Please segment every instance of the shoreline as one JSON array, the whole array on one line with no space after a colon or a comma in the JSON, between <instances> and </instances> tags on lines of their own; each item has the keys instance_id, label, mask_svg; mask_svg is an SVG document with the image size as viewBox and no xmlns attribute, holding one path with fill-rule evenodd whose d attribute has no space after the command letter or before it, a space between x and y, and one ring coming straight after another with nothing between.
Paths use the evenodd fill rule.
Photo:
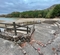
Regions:
<instances>
[{"instance_id":1,"label":"shoreline","mask_svg":"<svg viewBox=\"0 0 60 55\"><path fill-rule=\"evenodd\" d=\"M4 20L0 20L0 24L2 22L6 22Z\"/></svg>"},{"instance_id":2,"label":"shoreline","mask_svg":"<svg viewBox=\"0 0 60 55\"><path fill-rule=\"evenodd\" d=\"M47 18L49 19L45 18L19 18L13 22L19 23L22 22L28 22L32 21L30 22L37 21L42 21L40 22L52 20L55 21L60 21L60 18L52 18L54 19ZM0 20L0 24L2 22L5 22L5 20Z\"/></svg>"},{"instance_id":3,"label":"shoreline","mask_svg":"<svg viewBox=\"0 0 60 55\"><path fill-rule=\"evenodd\" d=\"M16 19L18 20L14 22L18 23L21 22L25 22L36 21L42 21L40 22L52 20L55 21L60 21L60 18L52 18L54 19L47 18L49 19L43 18L19 18L21 19Z\"/></svg>"}]
</instances>

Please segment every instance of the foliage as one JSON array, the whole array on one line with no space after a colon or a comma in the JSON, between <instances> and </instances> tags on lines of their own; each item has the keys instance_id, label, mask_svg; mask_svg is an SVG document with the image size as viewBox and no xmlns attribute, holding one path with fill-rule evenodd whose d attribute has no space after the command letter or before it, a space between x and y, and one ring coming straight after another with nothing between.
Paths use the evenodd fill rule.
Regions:
<instances>
[{"instance_id":1,"label":"foliage","mask_svg":"<svg viewBox=\"0 0 60 55\"><path fill-rule=\"evenodd\" d=\"M60 4L55 4L57 5L54 5L47 9L43 10L37 10L31 11L19 12L13 12L9 14L5 15L0 15L0 17L14 17L27 18L49 18L60 17Z\"/></svg>"},{"instance_id":2,"label":"foliage","mask_svg":"<svg viewBox=\"0 0 60 55\"><path fill-rule=\"evenodd\" d=\"M20 16L20 12L13 12L11 13L6 15L5 17L19 17Z\"/></svg>"},{"instance_id":3,"label":"foliage","mask_svg":"<svg viewBox=\"0 0 60 55\"><path fill-rule=\"evenodd\" d=\"M56 5L50 9L46 16L47 18L51 18L60 17L60 4Z\"/></svg>"},{"instance_id":4,"label":"foliage","mask_svg":"<svg viewBox=\"0 0 60 55\"><path fill-rule=\"evenodd\" d=\"M59 4L55 6L53 12L52 11L52 16L50 17L60 17L60 4Z\"/></svg>"}]
</instances>

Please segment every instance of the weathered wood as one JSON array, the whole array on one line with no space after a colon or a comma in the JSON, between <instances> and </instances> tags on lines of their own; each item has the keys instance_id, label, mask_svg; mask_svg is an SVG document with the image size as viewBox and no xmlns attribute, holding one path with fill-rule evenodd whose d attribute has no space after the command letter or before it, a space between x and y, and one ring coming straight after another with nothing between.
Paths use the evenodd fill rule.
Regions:
<instances>
[{"instance_id":1,"label":"weathered wood","mask_svg":"<svg viewBox=\"0 0 60 55\"><path fill-rule=\"evenodd\" d=\"M16 25L14 21L13 23L15 33L16 36L17 34L16 29Z\"/></svg>"},{"instance_id":2,"label":"weathered wood","mask_svg":"<svg viewBox=\"0 0 60 55\"><path fill-rule=\"evenodd\" d=\"M25 27L27 25L20 25L22 24L18 25L20 24L16 24L16 26L21 27Z\"/></svg>"},{"instance_id":3,"label":"weathered wood","mask_svg":"<svg viewBox=\"0 0 60 55\"><path fill-rule=\"evenodd\" d=\"M27 28L27 35L29 31L28 30L28 25Z\"/></svg>"},{"instance_id":4,"label":"weathered wood","mask_svg":"<svg viewBox=\"0 0 60 55\"><path fill-rule=\"evenodd\" d=\"M4 24L9 25L14 25L11 23L0 23L1 24L6 25Z\"/></svg>"},{"instance_id":5,"label":"weathered wood","mask_svg":"<svg viewBox=\"0 0 60 55\"><path fill-rule=\"evenodd\" d=\"M0 27L1 28L6 28L4 27Z\"/></svg>"},{"instance_id":6,"label":"weathered wood","mask_svg":"<svg viewBox=\"0 0 60 55\"><path fill-rule=\"evenodd\" d=\"M20 36L22 35L18 36L17 30L20 31L26 31L27 33L28 34L31 30L32 29L27 26L29 25L23 25L15 24L15 23L14 21L12 25L4 23L1 23L0 24L3 24L5 27L6 31L10 31L9 32L14 30L14 34L18 37L13 38L11 35L6 35L9 33L5 34L7 33L0 34L0 38L2 38L6 40L13 41L17 42L17 41L21 40L21 42L26 42L24 41L29 42L30 42L31 37L33 33L31 33L31 36L29 35L25 37L26 36ZM27 29L18 29L18 27L23 27ZM1 31L0 30L0 32L1 32ZM13 34L13 36L14 36L14 35Z\"/></svg>"},{"instance_id":7,"label":"weathered wood","mask_svg":"<svg viewBox=\"0 0 60 55\"><path fill-rule=\"evenodd\" d=\"M7 25L5 23L5 29L7 32Z\"/></svg>"},{"instance_id":8,"label":"weathered wood","mask_svg":"<svg viewBox=\"0 0 60 55\"><path fill-rule=\"evenodd\" d=\"M26 31L28 30L21 29L17 29L15 30L22 31ZM14 28L7 28L7 30L14 30ZM30 32L29 28L28 31L29 32Z\"/></svg>"},{"instance_id":9,"label":"weathered wood","mask_svg":"<svg viewBox=\"0 0 60 55\"><path fill-rule=\"evenodd\" d=\"M0 34L0 38L11 41L14 41L13 37L7 36Z\"/></svg>"},{"instance_id":10,"label":"weathered wood","mask_svg":"<svg viewBox=\"0 0 60 55\"><path fill-rule=\"evenodd\" d=\"M5 26L3 27L2 25L0 28L5 28L6 31L10 31L14 30L15 34L16 36L17 34L17 30L20 31L26 31L28 35L28 31L29 33L31 29L27 26L29 25L27 25L15 24L15 22L12 23L0 23L1 24ZM18 29L18 27L23 27L27 29Z\"/></svg>"},{"instance_id":11,"label":"weathered wood","mask_svg":"<svg viewBox=\"0 0 60 55\"><path fill-rule=\"evenodd\" d=\"M0 28L0 32L1 34L1 30Z\"/></svg>"}]
</instances>

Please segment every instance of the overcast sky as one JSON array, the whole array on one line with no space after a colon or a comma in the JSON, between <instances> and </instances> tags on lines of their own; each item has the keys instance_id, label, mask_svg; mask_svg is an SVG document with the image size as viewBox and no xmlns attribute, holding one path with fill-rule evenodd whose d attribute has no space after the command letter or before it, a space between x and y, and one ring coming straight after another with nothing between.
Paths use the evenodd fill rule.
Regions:
<instances>
[{"instance_id":1,"label":"overcast sky","mask_svg":"<svg viewBox=\"0 0 60 55\"><path fill-rule=\"evenodd\" d=\"M45 9L53 5L54 4L60 4L60 0L0 0L0 14L3 14L7 13L5 14L10 13L14 11L21 11L19 12L23 11L34 10L38 10Z\"/></svg>"}]
</instances>

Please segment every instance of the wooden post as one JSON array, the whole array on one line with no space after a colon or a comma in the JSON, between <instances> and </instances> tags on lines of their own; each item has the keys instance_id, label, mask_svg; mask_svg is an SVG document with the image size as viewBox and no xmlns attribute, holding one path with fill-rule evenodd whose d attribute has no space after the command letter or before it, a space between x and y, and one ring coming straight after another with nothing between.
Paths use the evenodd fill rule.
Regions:
<instances>
[{"instance_id":1,"label":"wooden post","mask_svg":"<svg viewBox=\"0 0 60 55\"><path fill-rule=\"evenodd\" d=\"M0 28L0 32L1 34L1 30Z\"/></svg>"},{"instance_id":2,"label":"wooden post","mask_svg":"<svg viewBox=\"0 0 60 55\"><path fill-rule=\"evenodd\" d=\"M15 35L17 35L16 29L16 25L14 21L13 23Z\"/></svg>"},{"instance_id":3,"label":"wooden post","mask_svg":"<svg viewBox=\"0 0 60 55\"><path fill-rule=\"evenodd\" d=\"M28 33L28 25L27 27L27 35Z\"/></svg>"},{"instance_id":4,"label":"wooden post","mask_svg":"<svg viewBox=\"0 0 60 55\"><path fill-rule=\"evenodd\" d=\"M35 30L35 23L33 26L33 30Z\"/></svg>"},{"instance_id":5,"label":"wooden post","mask_svg":"<svg viewBox=\"0 0 60 55\"><path fill-rule=\"evenodd\" d=\"M7 32L7 25L5 23L5 29Z\"/></svg>"},{"instance_id":6,"label":"wooden post","mask_svg":"<svg viewBox=\"0 0 60 55\"><path fill-rule=\"evenodd\" d=\"M0 30L0 35L1 33L1 28Z\"/></svg>"}]
</instances>

